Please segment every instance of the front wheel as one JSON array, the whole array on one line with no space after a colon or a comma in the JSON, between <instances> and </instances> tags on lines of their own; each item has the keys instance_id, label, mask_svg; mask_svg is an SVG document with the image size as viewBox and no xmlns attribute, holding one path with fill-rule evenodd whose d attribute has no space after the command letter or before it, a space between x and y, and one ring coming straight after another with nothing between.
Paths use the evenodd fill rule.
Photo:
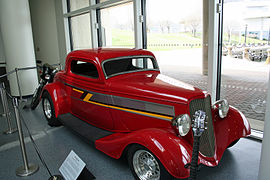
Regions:
<instances>
[{"instance_id":1,"label":"front wheel","mask_svg":"<svg viewBox=\"0 0 270 180\"><path fill-rule=\"evenodd\" d=\"M173 178L167 171L157 157L145 147L138 145L134 145L129 149L128 154L128 160L129 166L136 180L168 180L173 179Z\"/></svg>"},{"instance_id":2,"label":"front wheel","mask_svg":"<svg viewBox=\"0 0 270 180\"><path fill-rule=\"evenodd\" d=\"M43 86L41 83L36 89L34 93L31 101L31 105L30 105L32 110L34 110L38 105L40 101L41 91L42 93Z\"/></svg>"},{"instance_id":3,"label":"front wheel","mask_svg":"<svg viewBox=\"0 0 270 180\"><path fill-rule=\"evenodd\" d=\"M48 122L48 125L53 126L60 126L61 124L57 119L55 115L54 105L52 100L48 92L44 92L43 97L42 106L43 104L43 111L46 118Z\"/></svg>"}]
</instances>

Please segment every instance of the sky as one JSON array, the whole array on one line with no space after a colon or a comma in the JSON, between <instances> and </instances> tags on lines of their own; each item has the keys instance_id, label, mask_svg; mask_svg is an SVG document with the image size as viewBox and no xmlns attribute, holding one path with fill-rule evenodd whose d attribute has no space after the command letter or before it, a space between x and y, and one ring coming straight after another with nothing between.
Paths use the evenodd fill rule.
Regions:
<instances>
[{"instance_id":1,"label":"sky","mask_svg":"<svg viewBox=\"0 0 270 180\"><path fill-rule=\"evenodd\" d=\"M147 15L151 22L152 21L160 21L170 19L171 22L178 23L182 20L186 18L188 16L192 14L197 14L195 15L201 17L202 15L201 6L202 8L202 0L171 0L167 1L161 0L147 0Z\"/></svg>"}]
</instances>

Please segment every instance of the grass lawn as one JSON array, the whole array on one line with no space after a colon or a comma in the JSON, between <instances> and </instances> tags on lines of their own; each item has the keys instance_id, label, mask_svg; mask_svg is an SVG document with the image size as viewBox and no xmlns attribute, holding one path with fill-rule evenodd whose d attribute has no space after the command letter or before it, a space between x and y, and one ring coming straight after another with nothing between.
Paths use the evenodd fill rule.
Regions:
<instances>
[{"instance_id":1,"label":"grass lawn","mask_svg":"<svg viewBox=\"0 0 270 180\"><path fill-rule=\"evenodd\" d=\"M256 43L254 44L263 43L267 43L267 41L265 40L261 40L253 38L251 38L247 37L246 43L248 44L249 43ZM239 44L239 36L237 35L232 35L231 38L231 44ZM223 37L223 43L229 43L228 40L228 36L226 32ZM245 37L244 36L240 36L240 44L243 44L245 40Z\"/></svg>"},{"instance_id":2,"label":"grass lawn","mask_svg":"<svg viewBox=\"0 0 270 180\"><path fill-rule=\"evenodd\" d=\"M178 49L197 48L201 48L202 39L201 38L201 34L198 33L198 37L193 37L191 33L169 33L171 34L165 33L147 33L147 38L148 50L153 51L158 51L173 50ZM112 29L112 46L117 47L134 47L135 43L134 39L134 35L133 31L124 30L116 29ZM257 39L251 38L247 38L247 43L267 43L267 41L262 41ZM233 35L231 41L232 44L238 44L239 37L235 35ZM225 33L223 42L225 43L228 42L228 35L227 37ZM244 43L244 38L245 37L241 36L241 43Z\"/></svg>"}]
</instances>

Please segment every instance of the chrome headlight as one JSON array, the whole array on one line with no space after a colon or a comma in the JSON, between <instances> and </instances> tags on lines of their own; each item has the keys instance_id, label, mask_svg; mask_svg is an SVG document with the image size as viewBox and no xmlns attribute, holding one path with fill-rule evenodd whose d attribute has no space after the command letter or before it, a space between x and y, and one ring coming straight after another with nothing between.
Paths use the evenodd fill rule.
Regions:
<instances>
[{"instance_id":1,"label":"chrome headlight","mask_svg":"<svg viewBox=\"0 0 270 180\"><path fill-rule=\"evenodd\" d=\"M183 136L187 135L188 131L189 132L191 125L191 119L189 115L187 114L182 114L184 115L180 115L176 117L172 120L172 124L174 127L175 125L178 130L180 135Z\"/></svg>"},{"instance_id":2,"label":"chrome headlight","mask_svg":"<svg viewBox=\"0 0 270 180\"><path fill-rule=\"evenodd\" d=\"M218 108L218 110L220 118L225 118L227 116L229 109L229 105L227 100L223 99L223 100L216 101L213 105L213 108L216 109Z\"/></svg>"}]
</instances>

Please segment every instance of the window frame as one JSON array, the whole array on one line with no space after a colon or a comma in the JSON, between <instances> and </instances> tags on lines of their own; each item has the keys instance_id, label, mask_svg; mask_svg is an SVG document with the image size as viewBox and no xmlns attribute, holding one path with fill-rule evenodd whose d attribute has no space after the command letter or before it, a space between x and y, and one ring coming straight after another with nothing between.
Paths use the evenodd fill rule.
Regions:
<instances>
[{"instance_id":1,"label":"window frame","mask_svg":"<svg viewBox=\"0 0 270 180\"><path fill-rule=\"evenodd\" d=\"M69 66L68 71L70 75L76 78L82 79L85 80L94 82L98 82L102 81L101 75L102 77L102 75L99 68L98 69L98 65L96 61L95 60L83 59L74 57L69 60ZM76 73L72 72L71 67L73 65L71 65L73 61L79 61L93 64L97 70L98 76L97 78L91 77L92 76L83 75Z\"/></svg>"},{"instance_id":2,"label":"window frame","mask_svg":"<svg viewBox=\"0 0 270 180\"><path fill-rule=\"evenodd\" d=\"M148 55L135 55L131 56L123 56L115 58L113 58L102 61L101 66L103 73L105 77L105 79L108 79L112 77L124 74L127 74L137 72L154 71L160 72L160 71L157 61L154 56ZM153 65L157 68L153 69L149 69L135 70L122 72L113 74L108 76L106 73L104 65L105 63L111 61L115 61L123 59L127 59L129 58L148 58L152 59Z\"/></svg>"}]
</instances>

